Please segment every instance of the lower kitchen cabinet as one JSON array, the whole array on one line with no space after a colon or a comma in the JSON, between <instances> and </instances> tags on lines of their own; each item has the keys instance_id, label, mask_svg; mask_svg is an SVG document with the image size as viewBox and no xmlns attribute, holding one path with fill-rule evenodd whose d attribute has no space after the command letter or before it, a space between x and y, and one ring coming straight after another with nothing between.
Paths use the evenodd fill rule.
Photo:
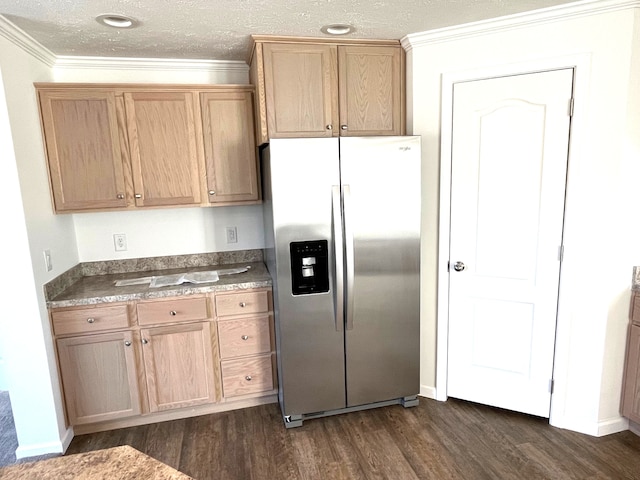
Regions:
<instances>
[{"instance_id":1,"label":"lower kitchen cabinet","mask_svg":"<svg viewBox=\"0 0 640 480\"><path fill-rule=\"evenodd\" d=\"M150 412L154 412L216 402L216 396L212 352L212 343L210 321L142 329L141 333L145 371L145 377L148 395Z\"/></svg>"},{"instance_id":2,"label":"lower kitchen cabinet","mask_svg":"<svg viewBox=\"0 0 640 480\"><path fill-rule=\"evenodd\" d=\"M225 400L244 396L261 395L275 391L274 370L275 348L273 332L273 323L271 291L264 289L236 292L227 292L216 295L216 308L223 395Z\"/></svg>"},{"instance_id":3,"label":"lower kitchen cabinet","mask_svg":"<svg viewBox=\"0 0 640 480\"><path fill-rule=\"evenodd\" d=\"M69 425L76 426L78 434L181 418L276 401L275 350L271 293L270 287L212 294L197 294L174 297L51 309L52 329L55 335L60 374Z\"/></svg>"},{"instance_id":4,"label":"lower kitchen cabinet","mask_svg":"<svg viewBox=\"0 0 640 480\"><path fill-rule=\"evenodd\" d=\"M121 331L57 339L57 344L59 363L67 409L68 421L73 425L85 424L130 417L141 413L140 393L137 380L136 353L137 344L132 331Z\"/></svg>"},{"instance_id":5,"label":"lower kitchen cabinet","mask_svg":"<svg viewBox=\"0 0 640 480\"><path fill-rule=\"evenodd\" d=\"M622 411L622 415L635 422L640 424L640 325L632 325L629 328L627 347L625 371L623 386Z\"/></svg>"}]
</instances>

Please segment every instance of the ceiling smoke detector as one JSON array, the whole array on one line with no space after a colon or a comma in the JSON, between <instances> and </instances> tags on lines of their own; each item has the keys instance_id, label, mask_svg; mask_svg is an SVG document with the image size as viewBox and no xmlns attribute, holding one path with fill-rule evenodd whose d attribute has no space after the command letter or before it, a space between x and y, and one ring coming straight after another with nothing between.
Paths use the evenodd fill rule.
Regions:
<instances>
[{"instance_id":1,"label":"ceiling smoke detector","mask_svg":"<svg viewBox=\"0 0 640 480\"><path fill-rule=\"evenodd\" d=\"M323 33L331 35L343 35L354 32L355 30L353 26L346 24L334 24L330 25L322 26L321 30Z\"/></svg>"},{"instance_id":2,"label":"ceiling smoke detector","mask_svg":"<svg viewBox=\"0 0 640 480\"><path fill-rule=\"evenodd\" d=\"M135 19L128 17L124 15L116 14L103 14L96 17L96 21L99 23L109 27L123 29L136 27L138 23Z\"/></svg>"}]
</instances>

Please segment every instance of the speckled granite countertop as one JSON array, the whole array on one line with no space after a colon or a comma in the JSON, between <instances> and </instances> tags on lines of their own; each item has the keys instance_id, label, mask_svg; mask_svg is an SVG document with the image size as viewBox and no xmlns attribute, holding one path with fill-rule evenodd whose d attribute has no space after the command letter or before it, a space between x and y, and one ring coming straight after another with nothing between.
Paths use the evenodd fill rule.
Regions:
<instances>
[{"instance_id":1,"label":"speckled granite countertop","mask_svg":"<svg viewBox=\"0 0 640 480\"><path fill-rule=\"evenodd\" d=\"M640 291L640 266L634 266L633 269L632 290L636 291Z\"/></svg>"},{"instance_id":2,"label":"speckled granite countertop","mask_svg":"<svg viewBox=\"0 0 640 480\"><path fill-rule=\"evenodd\" d=\"M160 257L153 259L137 259L126 264L119 262L96 262L92 264L81 264L78 271L66 273L67 277L56 279L61 285L51 282L45 286L48 308L55 308L155 298L159 298L231 290L268 287L272 285L271 278L262 260L261 251L249 251L244 255L234 254L213 259L209 256ZM189 272L234 268L250 267L247 272L220 276L219 280L211 283L174 285L152 289L148 284L122 286L115 286L116 281L121 280ZM97 266L96 263L110 264Z\"/></svg>"},{"instance_id":3,"label":"speckled granite countertop","mask_svg":"<svg viewBox=\"0 0 640 480\"><path fill-rule=\"evenodd\" d=\"M74 479L97 480L103 479L120 480L139 480L143 479L166 480L192 480L192 478L148 456L129 446L123 446L66 456L62 456L39 461L14 465L0 469L0 478L7 480L69 480Z\"/></svg>"}]
</instances>

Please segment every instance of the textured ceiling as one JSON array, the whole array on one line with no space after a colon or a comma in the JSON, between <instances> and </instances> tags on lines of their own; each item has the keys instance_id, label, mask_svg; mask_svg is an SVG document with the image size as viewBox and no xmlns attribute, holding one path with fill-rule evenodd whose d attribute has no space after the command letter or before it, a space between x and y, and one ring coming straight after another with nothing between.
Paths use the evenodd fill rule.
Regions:
<instances>
[{"instance_id":1,"label":"textured ceiling","mask_svg":"<svg viewBox=\"0 0 640 480\"><path fill-rule=\"evenodd\" d=\"M573 0L42 0L0 0L0 14L20 28L57 55L151 58L227 60L247 60L250 33L323 37L320 28L325 24L346 23L353 25L356 30L345 38L401 39L405 35L568 3ZM138 28L119 30L106 27L95 22L95 17L107 13L124 14L140 21Z\"/></svg>"}]
</instances>

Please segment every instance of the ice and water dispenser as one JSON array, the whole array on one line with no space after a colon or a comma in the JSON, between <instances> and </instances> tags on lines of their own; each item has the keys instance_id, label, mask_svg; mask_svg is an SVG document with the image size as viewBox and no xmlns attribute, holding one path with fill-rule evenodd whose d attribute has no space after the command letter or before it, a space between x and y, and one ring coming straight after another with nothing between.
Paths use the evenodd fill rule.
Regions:
<instances>
[{"instance_id":1,"label":"ice and water dispenser","mask_svg":"<svg viewBox=\"0 0 640 480\"><path fill-rule=\"evenodd\" d=\"M328 292L329 288L328 242L325 240L308 241L294 242L290 243L290 250L292 277L292 291L293 295L298 295Z\"/></svg>"}]
</instances>

